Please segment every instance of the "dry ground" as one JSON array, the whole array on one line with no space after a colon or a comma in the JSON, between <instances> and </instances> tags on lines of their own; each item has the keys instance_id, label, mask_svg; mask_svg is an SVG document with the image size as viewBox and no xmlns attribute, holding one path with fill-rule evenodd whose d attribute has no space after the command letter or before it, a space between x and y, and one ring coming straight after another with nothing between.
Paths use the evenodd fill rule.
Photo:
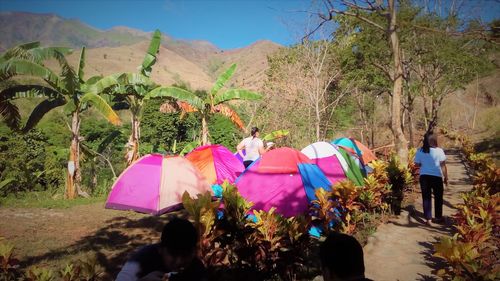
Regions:
<instances>
[{"instance_id":1,"label":"dry ground","mask_svg":"<svg viewBox=\"0 0 500 281\"><path fill-rule=\"evenodd\" d=\"M0 208L0 234L15 245L15 257L21 260L21 270L33 265L44 266L59 269L68 262L81 258L90 253L95 254L105 274L106 279L112 279L126 259L128 254L138 247L158 240L161 229L171 216L154 217L138 213L110 210L104 208L104 203L87 204L66 209L16 208Z\"/></svg>"}]
</instances>

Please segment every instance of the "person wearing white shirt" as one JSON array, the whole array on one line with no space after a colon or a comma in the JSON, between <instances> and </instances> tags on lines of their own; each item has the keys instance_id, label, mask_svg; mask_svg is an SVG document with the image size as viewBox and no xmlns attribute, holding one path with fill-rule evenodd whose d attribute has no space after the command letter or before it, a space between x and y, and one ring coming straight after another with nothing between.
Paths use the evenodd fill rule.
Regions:
<instances>
[{"instance_id":1,"label":"person wearing white shirt","mask_svg":"<svg viewBox=\"0 0 500 281\"><path fill-rule=\"evenodd\" d=\"M438 148L437 136L431 132L424 135L423 146L416 153L414 162L420 169L420 177L419 181L421 187L423 203L424 215L427 225L431 225L432 213L432 193L434 194L435 222L439 223L443 222L442 210L443 206L443 183L447 185L448 183L448 176L446 164L446 156L442 148Z\"/></svg>"},{"instance_id":2,"label":"person wearing white shirt","mask_svg":"<svg viewBox=\"0 0 500 281\"><path fill-rule=\"evenodd\" d=\"M264 143L259 137L260 133L258 127L253 127L251 130L251 136L244 139L239 143L237 147L237 151L243 159L243 163L246 169L249 166L263 154L268 151L271 146L264 148ZM243 155L243 151L245 149L246 153L247 154Z\"/></svg>"}]
</instances>

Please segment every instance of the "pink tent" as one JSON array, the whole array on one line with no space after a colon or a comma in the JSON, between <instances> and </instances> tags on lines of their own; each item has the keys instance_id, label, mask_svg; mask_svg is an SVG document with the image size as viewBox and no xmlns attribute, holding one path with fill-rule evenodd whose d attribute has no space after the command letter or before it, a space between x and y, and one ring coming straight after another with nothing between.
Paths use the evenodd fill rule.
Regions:
<instances>
[{"instance_id":1,"label":"pink tent","mask_svg":"<svg viewBox=\"0 0 500 281\"><path fill-rule=\"evenodd\" d=\"M344 171L349 169L347 163L341 154L334 145L326 142L316 142L305 147L301 152L310 158L324 173L333 185L334 184L347 178Z\"/></svg>"},{"instance_id":2,"label":"pink tent","mask_svg":"<svg viewBox=\"0 0 500 281\"><path fill-rule=\"evenodd\" d=\"M300 152L294 149L285 147L272 150L266 153L245 170L243 174L236 180L237 187L241 195L248 200L254 203L253 208L257 210L268 210L274 206L277 212L287 217L294 216L302 213L308 210L309 201L315 199L314 193L317 188L321 187L329 190L331 185L329 181L316 165L306 156Z\"/></svg>"},{"instance_id":3,"label":"pink tent","mask_svg":"<svg viewBox=\"0 0 500 281\"><path fill-rule=\"evenodd\" d=\"M233 183L238 176L243 172L244 166L227 148L221 145L207 145L196 148L185 157L194 164L194 166L200 170L210 184L222 184L226 180Z\"/></svg>"},{"instance_id":4,"label":"pink tent","mask_svg":"<svg viewBox=\"0 0 500 281\"><path fill-rule=\"evenodd\" d=\"M106 204L106 208L125 210L134 210L139 212L148 213L156 215L175 210L181 207L182 199L182 195L186 190L191 196L211 190L207 181L189 161L180 157L167 157L157 154L150 154L142 157L135 162L124 171L115 182L110 193Z\"/></svg>"}]
</instances>

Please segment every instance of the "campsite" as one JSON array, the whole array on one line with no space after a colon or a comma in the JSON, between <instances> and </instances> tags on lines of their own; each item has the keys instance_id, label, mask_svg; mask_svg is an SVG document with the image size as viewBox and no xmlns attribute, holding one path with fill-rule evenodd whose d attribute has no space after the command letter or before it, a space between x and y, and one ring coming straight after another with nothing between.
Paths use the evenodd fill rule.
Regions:
<instances>
[{"instance_id":1,"label":"campsite","mask_svg":"<svg viewBox=\"0 0 500 281\"><path fill-rule=\"evenodd\" d=\"M499 251L500 172L499 163L500 125L500 4L490 1L405 1L226 1L124 1L122 5L104 0L98 10L86 1L27 0L25 4L0 0L0 280L56 281L145 280L315 280L500 280ZM189 231L165 229L174 222L185 224ZM189 271L198 263L201 271Z\"/></svg>"}]
</instances>

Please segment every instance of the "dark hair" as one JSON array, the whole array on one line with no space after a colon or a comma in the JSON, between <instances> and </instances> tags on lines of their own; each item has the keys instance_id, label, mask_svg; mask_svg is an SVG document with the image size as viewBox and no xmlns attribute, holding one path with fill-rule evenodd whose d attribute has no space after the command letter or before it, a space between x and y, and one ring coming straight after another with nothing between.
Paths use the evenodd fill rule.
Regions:
<instances>
[{"instance_id":1,"label":"dark hair","mask_svg":"<svg viewBox=\"0 0 500 281\"><path fill-rule=\"evenodd\" d=\"M252 137L256 138L254 137L256 137L256 133L259 132L259 131L258 127L252 127L251 132Z\"/></svg>"},{"instance_id":2,"label":"dark hair","mask_svg":"<svg viewBox=\"0 0 500 281\"><path fill-rule=\"evenodd\" d=\"M197 244L198 240L198 236L197 232L195 228L191 222L185 219L175 218L165 225L162 232L160 246L166 248L170 255L175 256L186 256L193 253L196 249Z\"/></svg>"},{"instance_id":3,"label":"dark hair","mask_svg":"<svg viewBox=\"0 0 500 281\"><path fill-rule=\"evenodd\" d=\"M423 140L423 145L422 149L424 153L429 153L430 151L430 147L433 146L438 146L437 137L432 131L425 134Z\"/></svg>"},{"instance_id":4,"label":"dark hair","mask_svg":"<svg viewBox=\"0 0 500 281\"><path fill-rule=\"evenodd\" d=\"M354 237L344 234L335 232L330 234L320 247L320 256L322 267L326 268L337 277L344 279L357 277L358 278L364 278L364 273L365 269L364 264L363 251L359 242Z\"/></svg>"}]
</instances>

